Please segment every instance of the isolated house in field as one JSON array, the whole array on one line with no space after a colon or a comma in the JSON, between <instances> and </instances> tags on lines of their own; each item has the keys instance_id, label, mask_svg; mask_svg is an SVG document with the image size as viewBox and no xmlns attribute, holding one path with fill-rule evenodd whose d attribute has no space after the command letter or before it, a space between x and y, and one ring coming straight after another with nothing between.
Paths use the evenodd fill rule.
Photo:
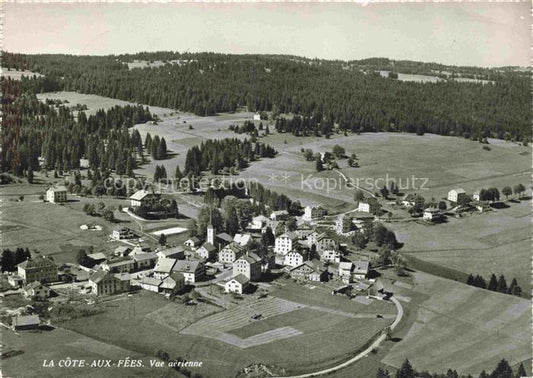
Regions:
<instances>
[{"instance_id":1,"label":"isolated house in field","mask_svg":"<svg viewBox=\"0 0 533 378\"><path fill-rule=\"evenodd\" d=\"M366 202L360 201L358 205L357 211L366 213L370 213L370 204Z\"/></svg>"},{"instance_id":2,"label":"isolated house in field","mask_svg":"<svg viewBox=\"0 0 533 378\"><path fill-rule=\"evenodd\" d=\"M185 279L185 284L194 284L199 281L205 277L205 267L203 263L199 261L195 260L177 260L175 264L172 269L172 272L182 273Z\"/></svg>"},{"instance_id":3,"label":"isolated house in field","mask_svg":"<svg viewBox=\"0 0 533 378\"><path fill-rule=\"evenodd\" d=\"M434 207L431 207L424 209L423 215L423 219L429 222L433 222L438 221L442 219L442 214L441 214L439 209Z\"/></svg>"},{"instance_id":4,"label":"isolated house in field","mask_svg":"<svg viewBox=\"0 0 533 378\"><path fill-rule=\"evenodd\" d=\"M243 275L249 280L254 281L258 280L261 276L263 262L261 258L254 253L249 253L242 256L236 260L233 264L233 276Z\"/></svg>"},{"instance_id":5,"label":"isolated house in field","mask_svg":"<svg viewBox=\"0 0 533 378\"><path fill-rule=\"evenodd\" d=\"M40 324L40 320L39 316L35 315L26 315L24 316L16 316L12 317L12 327L14 331L33 330L39 329Z\"/></svg>"},{"instance_id":6,"label":"isolated house in field","mask_svg":"<svg viewBox=\"0 0 533 378\"><path fill-rule=\"evenodd\" d=\"M115 274L104 270L100 270L90 276L89 283L91 287L91 293L98 295L108 295L117 293L126 292L130 290L130 278L129 274Z\"/></svg>"},{"instance_id":7,"label":"isolated house in field","mask_svg":"<svg viewBox=\"0 0 533 378\"><path fill-rule=\"evenodd\" d=\"M466 193L464 189L460 188L457 188L450 190L448 193L447 199L451 202L455 202L456 203L466 197Z\"/></svg>"},{"instance_id":8,"label":"isolated house in field","mask_svg":"<svg viewBox=\"0 0 533 378\"><path fill-rule=\"evenodd\" d=\"M42 283L51 282L57 281L58 277L58 270L57 266L54 261L49 258L45 256L40 256L33 259L29 259L17 265L18 275L23 278L26 283L30 283L34 281L38 281Z\"/></svg>"},{"instance_id":9,"label":"isolated house in field","mask_svg":"<svg viewBox=\"0 0 533 378\"><path fill-rule=\"evenodd\" d=\"M411 207L415 205L417 200L417 194L413 193L409 193L404 196L402 200L402 206L407 207Z\"/></svg>"},{"instance_id":10,"label":"isolated house in field","mask_svg":"<svg viewBox=\"0 0 533 378\"><path fill-rule=\"evenodd\" d=\"M208 260L210 260L214 258L216 254L217 249L213 244L206 242L201 247L196 250L196 254L203 259Z\"/></svg>"},{"instance_id":11,"label":"isolated house in field","mask_svg":"<svg viewBox=\"0 0 533 378\"><path fill-rule=\"evenodd\" d=\"M224 286L226 292L230 292L239 294L243 294L246 290L249 285L250 281L247 277L241 274L240 274L236 276L227 281Z\"/></svg>"},{"instance_id":12,"label":"isolated house in field","mask_svg":"<svg viewBox=\"0 0 533 378\"><path fill-rule=\"evenodd\" d=\"M270 219L275 221L286 220L289 216L289 214L287 210L279 210L277 211L273 211L270 215Z\"/></svg>"},{"instance_id":13,"label":"isolated house in field","mask_svg":"<svg viewBox=\"0 0 533 378\"><path fill-rule=\"evenodd\" d=\"M51 291L49 287L44 285L37 281L34 281L24 287L24 296L28 298L33 298L39 300L46 299L46 298L50 297L50 295Z\"/></svg>"},{"instance_id":14,"label":"isolated house in field","mask_svg":"<svg viewBox=\"0 0 533 378\"><path fill-rule=\"evenodd\" d=\"M59 186L55 187L50 187L46 192L46 198L48 202L53 203L58 203L67 202L67 189L63 186Z\"/></svg>"},{"instance_id":15,"label":"isolated house in field","mask_svg":"<svg viewBox=\"0 0 533 378\"><path fill-rule=\"evenodd\" d=\"M290 267L294 267L298 266L302 264L304 260L304 256L299 252L295 251L291 251L285 255L284 265Z\"/></svg>"},{"instance_id":16,"label":"isolated house in field","mask_svg":"<svg viewBox=\"0 0 533 378\"><path fill-rule=\"evenodd\" d=\"M133 194L130 198L130 205L133 207L148 206L152 206L160 201L160 194L156 193L149 192L145 190L139 190Z\"/></svg>"},{"instance_id":17,"label":"isolated house in field","mask_svg":"<svg viewBox=\"0 0 533 378\"><path fill-rule=\"evenodd\" d=\"M218 258L218 261L224 264L231 264L236 260L241 257L244 253L244 249L242 247L235 243L230 243L220 250Z\"/></svg>"},{"instance_id":18,"label":"isolated house in field","mask_svg":"<svg viewBox=\"0 0 533 378\"><path fill-rule=\"evenodd\" d=\"M284 255L290 252L295 246L298 239L298 235L293 232L287 232L283 234L276 237L275 242L274 252L280 254Z\"/></svg>"},{"instance_id":19,"label":"isolated house in field","mask_svg":"<svg viewBox=\"0 0 533 378\"><path fill-rule=\"evenodd\" d=\"M326 215L327 213L326 209L320 206L309 206L305 207L304 212L303 219L308 221L314 219L320 218Z\"/></svg>"}]
</instances>

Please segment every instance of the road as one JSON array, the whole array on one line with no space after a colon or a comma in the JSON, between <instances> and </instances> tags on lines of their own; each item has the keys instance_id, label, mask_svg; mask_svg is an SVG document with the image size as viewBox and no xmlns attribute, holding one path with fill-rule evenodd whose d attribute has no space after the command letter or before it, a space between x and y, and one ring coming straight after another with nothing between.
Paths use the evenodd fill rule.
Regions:
<instances>
[{"instance_id":1,"label":"road","mask_svg":"<svg viewBox=\"0 0 533 378\"><path fill-rule=\"evenodd\" d=\"M305 378L314 377L331 373L346 367L358 361L366 356L374 349L378 347L381 343L387 339L387 334L383 333L368 347L364 350L349 360L345 362L330 368L311 373L294 376L276 377L277 378ZM393 323L391 324L390 329L391 330L395 329L400 322L403 316L403 308L400 303L396 298L392 297L390 299L396 306L398 311L395 319Z\"/></svg>"}]
</instances>

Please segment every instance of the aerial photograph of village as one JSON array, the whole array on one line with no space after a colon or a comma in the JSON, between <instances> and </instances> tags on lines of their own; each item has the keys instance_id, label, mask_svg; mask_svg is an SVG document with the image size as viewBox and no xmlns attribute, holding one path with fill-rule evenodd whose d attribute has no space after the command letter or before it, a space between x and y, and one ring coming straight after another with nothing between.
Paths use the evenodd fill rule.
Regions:
<instances>
[{"instance_id":1,"label":"aerial photograph of village","mask_svg":"<svg viewBox=\"0 0 533 378\"><path fill-rule=\"evenodd\" d=\"M282 377L385 378L516 378L532 376L531 247L532 160L531 23L530 3L223 3L13 3L3 3L1 61L0 256L0 376L12 378L122 378L133 377L252 378Z\"/></svg>"}]
</instances>

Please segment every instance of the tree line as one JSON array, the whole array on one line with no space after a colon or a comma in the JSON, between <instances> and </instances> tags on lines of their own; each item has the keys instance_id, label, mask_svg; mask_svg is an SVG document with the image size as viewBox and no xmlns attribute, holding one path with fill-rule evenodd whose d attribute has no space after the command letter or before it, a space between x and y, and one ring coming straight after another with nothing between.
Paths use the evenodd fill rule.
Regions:
<instances>
[{"instance_id":1,"label":"tree line","mask_svg":"<svg viewBox=\"0 0 533 378\"><path fill-rule=\"evenodd\" d=\"M444 135L466 136L475 138L494 137L502 139L530 140L530 93L529 76L514 70L497 69L487 70L479 69L480 75L491 76L495 83L480 84L447 80L435 83L404 82L371 73L384 62L377 61L368 63L321 61L282 56L248 55L244 56L224 54L155 52L132 55L113 56L23 55L15 58L4 52L5 64L22 65L33 71L43 74L45 78L24 80L25 87L34 90L57 89L102 95L119 99L191 112L203 116L232 111L245 107L250 111L271 111L275 114L291 113L307 117L311 125L309 131L314 133L317 126L322 135L328 135L331 125L338 124L341 131L364 132L390 131L420 133L428 132ZM153 60L184 60L186 64L166 64L156 68L128 69L126 62L148 56Z\"/></svg>"},{"instance_id":2,"label":"tree line","mask_svg":"<svg viewBox=\"0 0 533 378\"><path fill-rule=\"evenodd\" d=\"M522 290L517 281L514 277L509 286L503 274L501 274L498 279L495 274L492 274L488 282L480 275L473 276L475 275L470 274L466 280L466 284L477 287L493 291L517 296L521 296Z\"/></svg>"},{"instance_id":3,"label":"tree line","mask_svg":"<svg viewBox=\"0 0 533 378\"><path fill-rule=\"evenodd\" d=\"M9 271L13 271L17 270L17 265L31 258L31 254L28 248L17 247L15 250L5 249L2 252L1 259L0 263L2 272Z\"/></svg>"}]
</instances>

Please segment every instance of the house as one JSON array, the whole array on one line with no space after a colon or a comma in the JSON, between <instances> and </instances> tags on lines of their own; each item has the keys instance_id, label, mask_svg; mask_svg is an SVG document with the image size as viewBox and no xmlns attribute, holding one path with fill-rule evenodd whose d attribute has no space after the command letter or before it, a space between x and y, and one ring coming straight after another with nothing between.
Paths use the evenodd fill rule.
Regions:
<instances>
[{"instance_id":1,"label":"house","mask_svg":"<svg viewBox=\"0 0 533 378\"><path fill-rule=\"evenodd\" d=\"M82 169L86 169L90 167L90 163L88 159L82 158L80 158L79 163L79 167Z\"/></svg>"},{"instance_id":2,"label":"house","mask_svg":"<svg viewBox=\"0 0 533 378\"><path fill-rule=\"evenodd\" d=\"M442 219L442 214L441 214L439 209L434 207L431 207L424 209L423 215L423 219L427 221L432 222L437 221Z\"/></svg>"},{"instance_id":3,"label":"house","mask_svg":"<svg viewBox=\"0 0 533 378\"><path fill-rule=\"evenodd\" d=\"M135 268L135 261L129 256L119 258L112 258L101 264L101 268L104 270L109 271L113 273L123 273L132 272Z\"/></svg>"},{"instance_id":4,"label":"house","mask_svg":"<svg viewBox=\"0 0 533 378\"><path fill-rule=\"evenodd\" d=\"M466 197L466 192L461 188L456 188L449 191L448 194L447 198L449 201L457 203L458 202L462 199Z\"/></svg>"},{"instance_id":5,"label":"house","mask_svg":"<svg viewBox=\"0 0 533 378\"><path fill-rule=\"evenodd\" d=\"M473 193L472 197L474 201L480 201L480 191L477 191Z\"/></svg>"},{"instance_id":6,"label":"house","mask_svg":"<svg viewBox=\"0 0 533 378\"><path fill-rule=\"evenodd\" d=\"M303 263L304 259L303 255L300 253L296 251L291 251L285 255L284 265L286 266L293 267L299 266Z\"/></svg>"},{"instance_id":7,"label":"house","mask_svg":"<svg viewBox=\"0 0 533 378\"><path fill-rule=\"evenodd\" d=\"M338 275L342 278L347 277L351 277L352 270L354 269L353 264L350 260L349 262L340 262L339 264L338 271Z\"/></svg>"},{"instance_id":8,"label":"house","mask_svg":"<svg viewBox=\"0 0 533 378\"><path fill-rule=\"evenodd\" d=\"M321 261L325 262L336 263L340 263L340 252L334 249L325 249L320 256Z\"/></svg>"},{"instance_id":9,"label":"house","mask_svg":"<svg viewBox=\"0 0 533 378\"><path fill-rule=\"evenodd\" d=\"M360 201L358 205L357 211L366 213L370 213L370 204L366 202Z\"/></svg>"},{"instance_id":10,"label":"house","mask_svg":"<svg viewBox=\"0 0 533 378\"><path fill-rule=\"evenodd\" d=\"M51 292L50 288L44 285L37 281L35 281L25 286L23 290L24 292L24 296L28 298L34 298L40 300L45 299L49 297Z\"/></svg>"},{"instance_id":11,"label":"house","mask_svg":"<svg viewBox=\"0 0 533 378\"><path fill-rule=\"evenodd\" d=\"M53 203L58 203L67 202L67 189L63 186L59 186L55 187L50 187L46 192L46 198L48 202Z\"/></svg>"},{"instance_id":12,"label":"house","mask_svg":"<svg viewBox=\"0 0 533 378\"><path fill-rule=\"evenodd\" d=\"M233 266L233 276L244 275L248 280L255 281L260 278L262 271L263 260L258 256L254 253L248 253L234 261Z\"/></svg>"},{"instance_id":13,"label":"house","mask_svg":"<svg viewBox=\"0 0 533 378\"><path fill-rule=\"evenodd\" d=\"M155 252L148 252L150 253L137 254L133 256L133 258L135 265L135 270L143 270L152 268L158 260L158 258L159 258Z\"/></svg>"},{"instance_id":14,"label":"house","mask_svg":"<svg viewBox=\"0 0 533 378\"><path fill-rule=\"evenodd\" d=\"M293 232L287 232L283 234L276 237L275 242L274 252L276 253L285 255L292 250L298 238L297 234Z\"/></svg>"},{"instance_id":15,"label":"house","mask_svg":"<svg viewBox=\"0 0 533 378\"><path fill-rule=\"evenodd\" d=\"M212 260L215 256L217 249L213 244L206 242L201 247L196 250L196 254L200 257L206 260Z\"/></svg>"},{"instance_id":16,"label":"house","mask_svg":"<svg viewBox=\"0 0 533 378\"><path fill-rule=\"evenodd\" d=\"M139 190L134 193L130 198L129 196L131 207L149 206L150 207L159 202L161 197L160 194L146 191L147 190Z\"/></svg>"},{"instance_id":17,"label":"house","mask_svg":"<svg viewBox=\"0 0 533 378\"><path fill-rule=\"evenodd\" d=\"M342 235L343 234L347 234L354 230L355 228L354 224L351 218L347 217L344 215L340 215L336 220L335 226L334 228L337 233L338 234Z\"/></svg>"},{"instance_id":18,"label":"house","mask_svg":"<svg viewBox=\"0 0 533 378\"><path fill-rule=\"evenodd\" d=\"M246 290L249 285L250 281L247 277L241 274L240 274L228 280L224 285L224 288L226 292L230 293L230 292L239 294L243 294Z\"/></svg>"},{"instance_id":19,"label":"house","mask_svg":"<svg viewBox=\"0 0 533 378\"><path fill-rule=\"evenodd\" d=\"M256 121L260 121L261 119L260 115L261 114L257 113L253 115L253 120Z\"/></svg>"},{"instance_id":20,"label":"house","mask_svg":"<svg viewBox=\"0 0 533 378\"><path fill-rule=\"evenodd\" d=\"M217 243L224 245L225 245L232 242L233 241L233 237L225 232L223 233L216 234L216 239Z\"/></svg>"},{"instance_id":21,"label":"house","mask_svg":"<svg viewBox=\"0 0 533 378\"><path fill-rule=\"evenodd\" d=\"M244 251L242 247L237 244L232 242L220 250L218 257L218 261L224 264L231 264L236 260L243 255Z\"/></svg>"},{"instance_id":22,"label":"house","mask_svg":"<svg viewBox=\"0 0 533 378\"><path fill-rule=\"evenodd\" d=\"M316 245L316 251L320 253L325 250L330 249L335 249L337 246L337 241L331 237L326 234L322 234L317 237L315 245Z\"/></svg>"},{"instance_id":23,"label":"house","mask_svg":"<svg viewBox=\"0 0 533 378\"><path fill-rule=\"evenodd\" d=\"M40 320L39 316L35 315L20 315L12 317L12 327L14 331L31 330L39 329L40 324Z\"/></svg>"},{"instance_id":24,"label":"house","mask_svg":"<svg viewBox=\"0 0 533 378\"><path fill-rule=\"evenodd\" d=\"M12 287L18 288L22 287L24 283L24 279L18 275L14 274L11 274L7 276L8 284Z\"/></svg>"},{"instance_id":25,"label":"house","mask_svg":"<svg viewBox=\"0 0 533 378\"><path fill-rule=\"evenodd\" d=\"M143 277L140 282L140 285L142 289L154 292L159 292L159 289L163 282L163 280L161 279L149 277Z\"/></svg>"},{"instance_id":26,"label":"house","mask_svg":"<svg viewBox=\"0 0 533 378\"><path fill-rule=\"evenodd\" d=\"M408 193L410 194L406 194L402 199L402 206L407 207L412 207L417 203L418 195L414 193Z\"/></svg>"},{"instance_id":27,"label":"house","mask_svg":"<svg viewBox=\"0 0 533 378\"><path fill-rule=\"evenodd\" d=\"M248 224L248 228L252 230L259 230L264 229L262 228L266 226L266 223L271 219L263 215L258 215L260 216L253 217L251 222Z\"/></svg>"},{"instance_id":28,"label":"house","mask_svg":"<svg viewBox=\"0 0 533 378\"><path fill-rule=\"evenodd\" d=\"M292 268L289 272L290 277L294 279L307 281L320 282L326 281L328 275L327 271L323 269L319 269L316 265L309 261L307 261L297 266Z\"/></svg>"},{"instance_id":29,"label":"house","mask_svg":"<svg viewBox=\"0 0 533 378\"><path fill-rule=\"evenodd\" d=\"M122 245L115 248L113 254L118 257L123 257L127 256L131 253L132 249L131 247Z\"/></svg>"},{"instance_id":30,"label":"house","mask_svg":"<svg viewBox=\"0 0 533 378\"><path fill-rule=\"evenodd\" d=\"M172 269L172 272L177 272L182 273L185 279L185 284L194 284L199 281L205 277L205 268L204 263L196 260L177 260L175 264Z\"/></svg>"},{"instance_id":31,"label":"house","mask_svg":"<svg viewBox=\"0 0 533 378\"><path fill-rule=\"evenodd\" d=\"M130 255L130 256L134 256L140 254L150 253L151 252L151 248L147 246L139 244L138 244L131 250Z\"/></svg>"},{"instance_id":32,"label":"house","mask_svg":"<svg viewBox=\"0 0 533 378\"><path fill-rule=\"evenodd\" d=\"M323 216L327 214L327 210L320 206L307 206L306 208L305 206L303 218L305 220L310 220L323 217Z\"/></svg>"},{"instance_id":33,"label":"house","mask_svg":"<svg viewBox=\"0 0 533 378\"><path fill-rule=\"evenodd\" d=\"M112 234L112 238L116 240L124 240L133 239L137 237L134 232L130 229L126 227L123 227L119 226L114 228Z\"/></svg>"},{"instance_id":34,"label":"house","mask_svg":"<svg viewBox=\"0 0 533 378\"><path fill-rule=\"evenodd\" d=\"M157 262L157 263L153 270L153 275L155 278L162 279L170 275L175 264L176 264L177 260L178 259L168 258L160 258Z\"/></svg>"},{"instance_id":35,"label":"house","mask_svg":"<svg viewBox=\"0 0 533 378\"><path fill-rule=\"evenodd\" d=\"M488 202L489 201L475 201L471 204L476 208L476 210L481 213L492 210L491 209L491 208Z\"/></svg>"},{"instance_id":36,"label":"house","mask_svg":"<svg viewBox=\"0 0 533 378\"><path fill-rule=\"evenodd\" d=\"M183 248L179 246L174 246L176 247L172 247L161 249L156 250L156 255L161 259L165 258L180 259L184 259L185 257L185 252Z\"/></svg>"},{"instance_id":37,"label":"house","mask_svg":"<svg viewBox=\"0 0 533 378\"><path fill-rule=\"evenodd\" d=\"M103 253L102 252L99 252L95 253L87 255L87 256L98 264L99 264L107 260L108 257Z\"/></svg>"},{"instance_id":38,"label":"house","mask_svg":"<svg viewBox=\"0 0 533 378\"><path fill-rule=\"evenodd\" d=\"M183 274L175 272L170 275L164 278L159 286L159 290L163 292L172 294L179 293L185 286L185 278Z\"/></svg>"},{"instance_id":39,"label":"house","mask_svg":"<svg viewBox=\"0 0 533 378\"><path fill-rule=\"evenodd\" d=\"M369 271L370 265L369 261L359 260L355 260L357 261L353 261L353 265L352 276L353 277L360 280L366 278L367 275Z\"/></svg>"},{"instance_id":40,"label":"house","mask_svg":"<svg viewBox=\"0 0 533 378\"><path fill-rule=\"evenodd\" d=\"M276 221L285 220L288 218L289 214L287 210L279 210L277 211L273 211L270 215L270 219Z\"/></svg>"},{"instance_id":41,"label":"house","mask_svg":"<svg viewBox=\"0 0 533 378\"><path fill-rule=\"evenodd\" d=\"M116 293L126 292L130 290L130 278L129 274L115 274L109 271L99 270L89 277L89 283L91 287L91 293L98 295L108 295Z\"/></svg>"},{"instance_id":42,"label":"house","mask_svg":"<svg viewBox=\"0 0 533 378\"><path fill-rule=\"evenodd\" d=\"M242 234L238 233L234 235L233 241L243 247L249 245L252 241L252 236L249 234Z\"/></svg>"},{"instance_id":43,"label":"house","mask_svg":"<svg viewBox=\"0 0 533 378\"><path fill-rule=\"evenodd\" d=\"M52 259L45 256L40 256L33 259L29 259L17 265L18 275L23 278L26 283L37 281L44 283L57 281L58 277L58 271L57 266Z\"/></svg>"},{"instance_id":44,"label":"house","mask_svg":"<svg viewBox=\"0 0 533 378\"><path fill-rule=\"evenodd\" d=\"M199 246L200 242L200 240L196 237L194 236L188 239L184 242L184 245L193 249Z\"/></svg>"}]
</instances>

